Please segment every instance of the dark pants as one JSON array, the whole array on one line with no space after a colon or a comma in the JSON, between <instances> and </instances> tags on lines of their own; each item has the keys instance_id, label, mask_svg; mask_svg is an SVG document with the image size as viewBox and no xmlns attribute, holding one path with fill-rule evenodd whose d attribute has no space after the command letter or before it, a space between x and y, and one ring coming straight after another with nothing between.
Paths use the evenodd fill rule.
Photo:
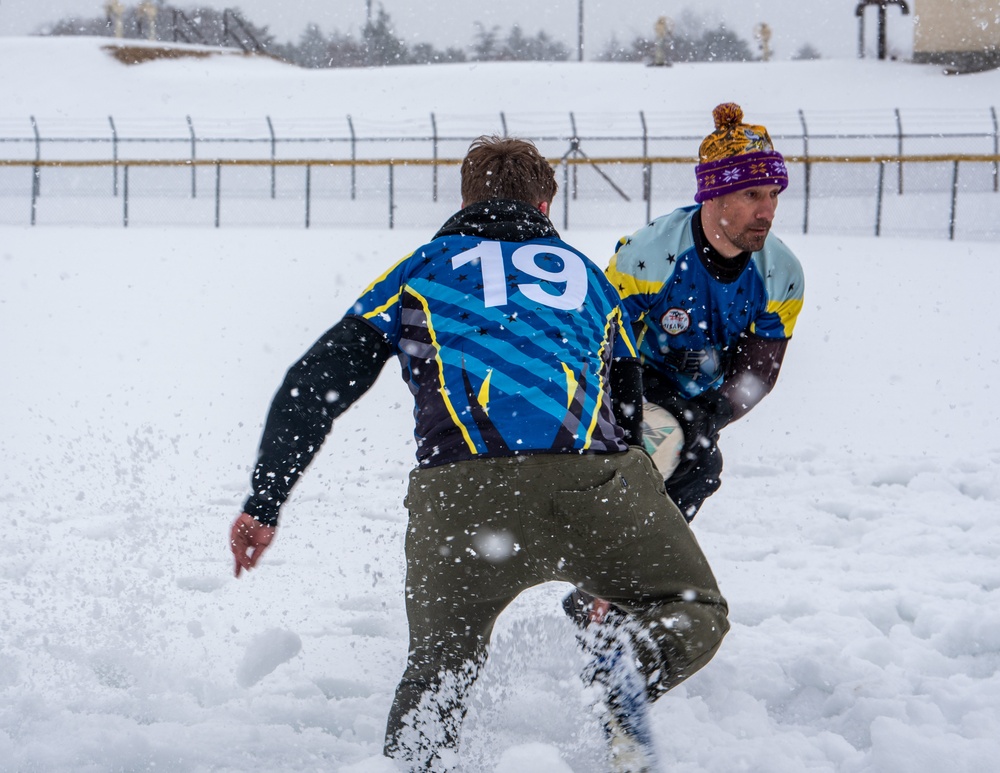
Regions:
<instances>
[{"instance_id":1,"label":"dark pants","mask_svg":"<svg viewBox=\"0 0 1000 773\"><path fill-rule=\"evenodd\" d=\"M485 659L493 626L500 613L520 592L546 581L564 581L609 601L629 617L635 637L635 654L653 700L709 662L728 629L727 608L709 566L685 520L665 494L662 479L645 452L635 449L611 455L536 455L465 462L412 472L406 500L410 515L406 540L406 606L410 632L409 657L387 722L385 754L409 762L414 769L447 767L465 711L464 699Z\"/></svg>"},{"instance_id":2,"label":"dark pants","mask_svg":"<svg viewBox=\"0 0 1000 773\"><path fill-rule=\"evenodd\" d=\"M716 492L721 484L721 475L723 467L723 458L718 446L717 434L692 448L686 448L684 452L688 457L682 461L665 482L666 493L675 504L688 522L692 521L706 499Z\"/></svg>"}]
</instances>

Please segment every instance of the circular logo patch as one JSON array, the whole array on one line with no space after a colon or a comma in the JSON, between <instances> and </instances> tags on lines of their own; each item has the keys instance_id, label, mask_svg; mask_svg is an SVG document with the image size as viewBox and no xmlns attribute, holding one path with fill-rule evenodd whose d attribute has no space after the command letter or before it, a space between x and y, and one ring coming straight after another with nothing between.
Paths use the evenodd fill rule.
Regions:
<instances>
[{"instance_id":1,"label":"circular logo patch","mask_svg":"<svg viewBox=\"0 0 1000 773\"><path fill-rule=\"evenodd\" d=\"M665 332L671 335L677 335L687 330L690 325L690 316L684 309L676 308L671 308L662 316L660 322Z\"/></svg>"}]
</instances>

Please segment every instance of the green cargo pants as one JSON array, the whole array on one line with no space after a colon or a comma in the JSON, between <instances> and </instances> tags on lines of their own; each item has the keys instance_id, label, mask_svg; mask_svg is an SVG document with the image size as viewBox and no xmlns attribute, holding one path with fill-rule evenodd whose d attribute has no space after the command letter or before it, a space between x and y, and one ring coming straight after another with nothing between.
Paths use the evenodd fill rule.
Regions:
<instances>
[{"instance_id":1,"label":"green cargo pants","mask_svg":"<svg viewBox=\"0 0 1000 773\"><path fill-rule=\"evenodd\" d=\"M653 700L709 662L728 629L727 607L708 564L685 519L665 494L662 477L644 452L634 448L624 453L607 455L543 454L470 461L412 471L405 503L408 508L406 602L410 639L408 660L388 719L385 746L387 756L409 761L415 769L436 769L453 753L465 710L463 700L485 658L495 620L520 592L546 581L565 581L608 601L628 614L635 640L634 653Z\"/></svg>"}]
</instances>

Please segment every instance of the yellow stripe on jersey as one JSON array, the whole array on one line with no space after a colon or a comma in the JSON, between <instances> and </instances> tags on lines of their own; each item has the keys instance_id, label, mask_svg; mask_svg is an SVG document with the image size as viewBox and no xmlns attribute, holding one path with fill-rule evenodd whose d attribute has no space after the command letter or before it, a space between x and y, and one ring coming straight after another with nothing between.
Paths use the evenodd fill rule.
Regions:
<instances>
[{"instance_id":1,"label":"yellow stripe on jersey","mask_svg":"<svg viewBox=\"0 0 1000 773\"><path fill-rule=\"evenodd\" d=\"M591 445L593 434L596 428L603 402L606 386L604 381L603 369L597 373L599 378L597 394L594 407L587 430L583 449L588 449ZM607 316L602 343L598 353L598 360L604 362L604 353L611 339L612 327L617 322L620 329L621 316L619 307L615 307Z\"/></svg>"},{"instance_id":2,"label":"yellow stripe on jersey","mask_svg":"<svg viewBox=\"0 0 1000 773\"><path fill-rule=\"evenodd\" d=\"M478 450L466 427L461 421L451 401L445 382L444 365L440 355L440 348L436 336L427 299L411 287L406 287L407 291L420 302L424 312L427 324L427 329L433 347L436 353L435 358L439 373L439 394L453 422L459 429L472 455L477 455Z\"/></svg>"},{"instance_id":3,"label":"yellow stripe on jersey","mask_svg":"<svg viewBox=\"0 0 1000 773\"><path fill-rule=\"evenodd\" d=\"M578 388L578 380L573 372L565 362L561 364L566 375L567 385L567 409L569 409L572 405L573 400Z\"/></svg>"},{"instance_id":4,"label":"yellow stripe on jersey","mask_svg":"<svg viewBox=\"0 0 1000 773\"><path fill-rule=\"evenodd\" d=\"M614 312L618 325L618 334L627 348L630 354L634 358L639 358L636 350L632 344L631 338L623 328L624 328L620 306L615 308Z\"/></svg>"},{"instance_id":5,"label":"yellow stripe on jersey","mask_svg":"<svg viewBox=\"0 0 1000 773\"><path fill-rule=\"evenodd\" d=\"M772 301L767 304L767 312L777 314L783 327L785 337L790 338L797 321L798 316L803 306L803 298L795 298L782 301ZM755 325L751 325L751 333L755 332Z\"/></svg>"},{"instance_id":6,"label":"yellow stripe on jersey","mask_svg":"<svg viewBox=\"0 0 1000 773\"><path fill-rule=\"evenodd\" d=\"M491 367L487 372L486 376L477 395L477 400L487 417L489 413L489 386L493 370Z\"/></svg>"},{"instance_id":7,"label":"yellow stripe on jersey","mask_svg":"<svg viewBox=\"0 0 1000 773\"><path fill-rule=\"evenodd\" d=\"M388 308L396 304L401 294L397 293L380 306L362 315L363 318L370 319L380 315L382 313Z\"/></svg>"},{"instance_id":8,"label":"yellow stripe on jersey","mask_svg":"<svg viewBox=\"0 0 1000 773\"><path fill-rule=\"evenodd\" d=\"M402 263L412 257L415 251L403 257L390 267L373 281L369 285L361 294L362 295L358 297L362 297L370 292Z\"/></svg>"},{"instance_id":9,"label":"yellow stripe on jersey","mask_svg":"<svg viewBox=\"0 0 1000 773\"><path fill-rule=\"evenodd\" d=\"M663 281L642 280L624 271L618 269L617 255L613 256L605 273L607 277L623 299L635 295L654 295L660 292L664 285Z\"/></svg>"}]
</instances>

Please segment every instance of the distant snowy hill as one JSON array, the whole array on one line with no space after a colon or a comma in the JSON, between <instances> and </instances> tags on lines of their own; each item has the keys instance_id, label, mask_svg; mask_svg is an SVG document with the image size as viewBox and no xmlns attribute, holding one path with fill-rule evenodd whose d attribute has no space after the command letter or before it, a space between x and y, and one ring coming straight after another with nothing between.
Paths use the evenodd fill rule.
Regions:
<instances>
[{"instance_id":1,"label":"distant snowy hill","mask_svg":"<svg viewBox=\"0 0 1000 773\"><path fill-rule=\"evenodd\" d=\"M758 120L803 110L827 115L833 120L848 121L860 111L981 109L1000 102L1000 71L948 76L939 67L870 60L825 60L797 62L680 64L659 69L638 64L590 63L471 63L368 69L305 70L267 58L228 53L125 65L105 50L117 43L111 38L0 38L0 94L0 120L28 117L74 118L202 116L309 118L351 115L393 120L426 119L430 112L455 115L556 112L669 114L692 119L697 126L719 101L738 101Z\"/></svg>"}]
</instances>

